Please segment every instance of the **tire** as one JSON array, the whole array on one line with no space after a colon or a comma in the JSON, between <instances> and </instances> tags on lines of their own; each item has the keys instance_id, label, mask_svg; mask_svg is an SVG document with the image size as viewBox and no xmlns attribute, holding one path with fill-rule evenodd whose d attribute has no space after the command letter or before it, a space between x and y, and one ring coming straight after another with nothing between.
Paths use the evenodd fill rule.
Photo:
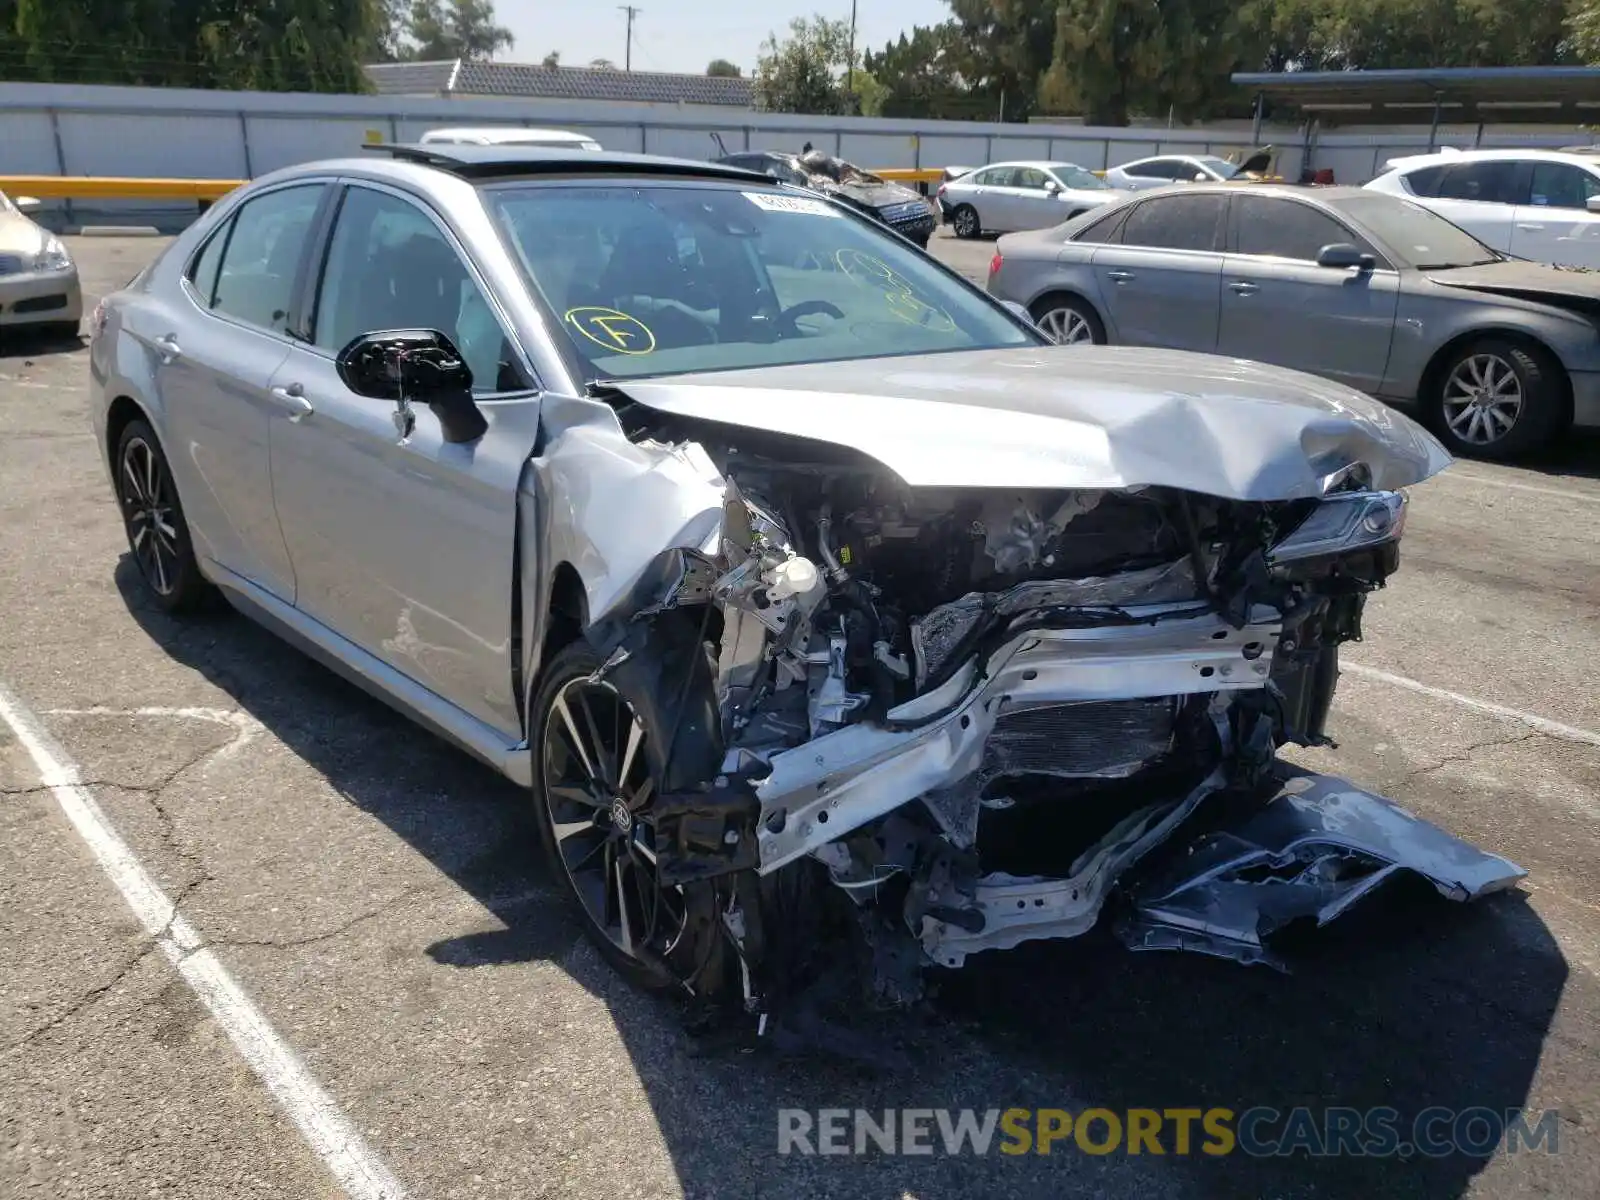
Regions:
<instances>
[{"instance_id":1,"label":"tire","mask_svg":"<svg viewBox=\"0 0 1600 1200\"><path fill-rule=\"evenodd\" d=\"M113 461L116 493L131 553L150 598L164 611L173 614L196 612L209 602L213 590L199 569L183 510L165 454L149 424L136 418L124 428L118 440Z\"/></svg>"},{"instance_id":2,"label":"tire","mask_svg":"<svg viewBox=\"0 0 1600 1200\"><path fill-rule=\"evenodd\" d=\"M732 973L726 968L731 946L721 928L714 887L710 882L664 889L655 883L650 870L653 796L660 791L664 744L673 723L659 698L635 694L636 678L617 669L597 684L591 678L603 661L586 642L576 642L559 652L546 668L534 704L530 738L536 823L552 875L575 911L587 937L620 975L645 991L682 991L682 980L693 979L696 996L715 1002L724 1001ZM680 727L672 767L675 782L683 779L683 758L694 759ZM625 948L628 938L650 946L644 955ZM651 904L655 904L656 936L640 936L650 928ZM672 680L672 702L683 673L661 673ZM642 803L635 804L647 781L651 786Z\"/></svg>"},{"instance_id":3,"label":"tire","mask_svg":"<svg viewBox=\"0 0 1600 1200\"><path fill-rule=\"evenodd\" d=\"M1424 412L1430 425L1452 454L1496 460L1512 459L1551 442L1567 423L1566 399L1561 367L1540 350L1505 338L1487 337L1472 341L1455 352L1438 373Z\"/></svg>"},{"instance_id":4,"label":"tire","mask_svg":"<svg viewBox=\"0 0 1600 1200\"><path fill-rule=\"evenodd\" d=\"M1030 311L1036 324L1055 342L1062 345L1105 345L1107 340L1103 322L1090 304L1076 297L1054 293L1035 302Z\"/></svg>"},{"instance_id":5,"label":"tire","mask_svg":"<svg viewBox=\"0 0 1600 1200\"><path fill-rule=\"evenodd\" d=\"M978 211L971 204L960 204L952 210L950 219L954 233L958 238L970 240L979 237L982 231Z\"/></svg>"}]
</instances>

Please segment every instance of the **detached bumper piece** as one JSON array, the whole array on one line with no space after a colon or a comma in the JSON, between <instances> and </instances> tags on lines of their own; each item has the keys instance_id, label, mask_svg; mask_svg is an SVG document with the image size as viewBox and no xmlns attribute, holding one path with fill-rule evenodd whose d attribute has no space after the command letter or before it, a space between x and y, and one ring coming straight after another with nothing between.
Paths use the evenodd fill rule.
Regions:
<instances>
[{"instance_id":1,"label":"detached bumper piece","mask_svg":"<svg viewBox=\"0 0 1600 1200\"><path fill-rule=\"evenodd\" d=\"M1528 873L1504 858L1478 850L1384 798L1337 778L1302 771L1279 764L1268 801L1235 826L1207 832L1130 887L1131 912L1119 932L1133 950L1179 949L1287 969L1266 944L1271 935L1292 921L1313 920L1320 927L1335 919L1394 877L1407 871L1428 881L1447 899L1463 902L1509 888Z\"/></svg>"}]
</instances>

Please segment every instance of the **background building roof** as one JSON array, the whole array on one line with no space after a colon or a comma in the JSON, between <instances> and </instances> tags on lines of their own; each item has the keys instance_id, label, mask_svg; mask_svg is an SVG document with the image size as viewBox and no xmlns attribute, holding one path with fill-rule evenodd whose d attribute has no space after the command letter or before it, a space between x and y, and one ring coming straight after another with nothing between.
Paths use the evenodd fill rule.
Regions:
<instances>
[{"instance_id":1,"label":"background building roof","mask_svg":"<svg viewBox=\"0 0 1600 1200\"><path fill-rule=\"evenodd\" d=\"M560 67L473 60L447 60L443 61L370 64L364 69L376 92L387 95L445 95L707 105L752 108L755 100L750 79L592 68Z\"/></svg>"}]
</instances>

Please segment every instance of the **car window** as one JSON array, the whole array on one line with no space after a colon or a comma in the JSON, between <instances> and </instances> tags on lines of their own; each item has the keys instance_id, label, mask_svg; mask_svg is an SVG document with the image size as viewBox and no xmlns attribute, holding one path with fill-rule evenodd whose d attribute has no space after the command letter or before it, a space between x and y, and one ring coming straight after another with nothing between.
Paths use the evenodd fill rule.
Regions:
<instances>
[{"instance_id":1,"label":"car window","mask_svg":"<svg viewBox=\"0 0 1600 1200\"><path fill-rule=\"evenodd\" d=\"M234 219L230 216L211 236L191 263L187 276L198 300L205 308L211 308L215 299L217 277L223 254Z\"/></svg>"},{"instance_id":2,"label":"car window","mask_svg":"<svg viewBox=\"0 0 1600 1200\"><path fill-rule=\"evenodd\" d=\"M346 194L335 223L317 293L313 331L314 344L336 354L361 334L391 329L428 329L444 333L455 345L472 372L474 394L522 390L529 387L514 350L485 295L440 227L417 205L390 193L354 186Z\"/></svg>"},{"instance_id":3,"label":"car window","mask_svg":"<svg viewBox=\"0 0 1600 1200\"><path fill-rule=\"evenodd\" d=\"M1286 258L1314 262L1323 246L1338 243L1355 244L1365 252L1373 252L1366 241L1340 222L1318 209L1292 199L1245 195L1236 198L1240 206L1237 221L1239 254Z\"/></svg>"},{"instance_id":4,"label":"car window","mask_svg":"<svg viewBox=\"0 0 1600 1200\"><path fill-rule=\"evenodd\" d=\"M1436 194L1440 198L1493 203L1516 203L1515 182L1518 164L1513 160L1496 159L1451 165L1446 171Z\"/></svg>"},{"instance_id":5,"label":"car window","mask_svg":"<svg viewBox=\"0 0 1600 1200\"><path fill-rule=\"evenodd\" d=\"M1146 178L1161 178L1170 179L1174 178L1173 166L1170 160L1155 159L1126 165L1123 169L1127 174L1137 177Z\"/></svg>"},{"instance_id":6,"label":"car window","mask_svg":"<svg viewBox=\"0 0 1600 1200\"><path fill-rule=\"evenodd\" d=\"M1046 173L1040 169L1023 167L1016 169L1011 186L1033 190L1044 190L1047 178Z\"/></svg>"},{"instance_id":7,"label":"car window","mask_svg":"<svg viewBox=\"0 0 1600 1200\"><path fill-rule=\"evenodd\" d=\"M1447 168L1441 164L1421 168L1402 175L1405 186L1415 195L1423 197L1436 197Z\"/></svg>"},{"instance_id":8,"label":"car window","mask_svg":"<svg viewBox=\"0 0 1600 1200\"><path fill-rule=\"evenodd\" d=\"M983 186L1012 186L1012 182L1015 176L1015 168L1005 167L992 167L980 171L974 178L974 182Z\"/></svg>"},{"instance_id":9,"label":"car window","mask_svg":"<svg viewBox=\"0 0 1600 1200\"><path fill-rule=\"evenodd\" d=\"M605 379L1038 344L1005 310L897 236L818 197L738 186L689 184L504 183L484 187L491 208L537 295L548 307L585 379Z\"/></svg>"},{"instance_id":10,"label":"car window","mask_svg":"<svg viewBox=\"0 0 1600 1200\"><path fill-rule=\"evenodd\" d=\"M1128 208L1118 208L1108 215L1100 215L1091 220L1068 223L1068 239L1079 243L1102 244L1120 242L1120 230L1130 211ZM1081 229L1072 227L1081 224Z\"/></svg>"},{"instance_id":11,"label":"car window","mask_svg":"<svg viewBox=\"0 0 1600 1200\"><path fill-rule=\"evenodd\" d=\"M232 220L209 301L212 311L278 334L286 330L297 273L325 185L320 183L282 188L244 202Z\"/></svg>"},{"instance_id":12,"label":"car window","mask_svg":"<svg viewBox=\"0 0 1600 1200\"><path fill-rule=\"evenodd\" d=\"M1477 265L1497 261L1497 254L1462 229L1424 206L1398 197L1376 192L1365 191L1333 201L1334 206L1382 242L1402 264L1417 268Z\"/></svg>"},{"instance_id":13,"label":"car window","mask_svg":"<svg viewBox=\"0 0 1600 1200\"><path fill-rule=\"evenodd\" d=\"M1219 231L1227 200L1224 195L1206 194L1202 195L1165 195L1144 201L1128 216L1122 230L1123 245L1211 252L1219 249Z\"/></svg>"},{"instance_id":14,"label":"car window","mask_svg":"<svg viewBox=\"0 0 1600 1200\"><path fill-rule=\"evenodd\" d=\"M1600 194L1600 178L1581 168L1567 163L1535 162L1533 166L1529 202L1533 205L1582 210L1586 209L1588 198Z\"/></svg>"}]
</instances>

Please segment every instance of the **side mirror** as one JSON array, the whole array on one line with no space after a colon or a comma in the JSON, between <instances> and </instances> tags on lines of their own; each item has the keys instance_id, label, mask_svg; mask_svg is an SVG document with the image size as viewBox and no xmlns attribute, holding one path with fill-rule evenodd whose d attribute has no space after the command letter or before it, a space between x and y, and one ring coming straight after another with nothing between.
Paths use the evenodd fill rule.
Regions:
<instances>
[{"instance_id":1,"label":"side mirror","mask_svg":"<svg viewBox=\"0 0 1600 1200\"><path fill-rule=\"evenodd\" d=\"M471 397L473 375L449 337L438 331L414 329L373 332L356 337L339 353L336 368L346 387L359 396L395 402L394 424L402 440L409 438L416 421L411 402L426 403L440 422L445 442L457 444L475 441L487 428L487 422Z\"/></svg>"},{"instance_id":2,"label":"side mirror","mask_svg":"<svg viewBox=\"0 0 1600 1200\"><path fill-rule=\"evenodd\" d=\"M1588 196L1586 203L1586 210L1591 213L1600 214L1600 194Z\"/></svg>"},{"instance_id":3,"label":"side mirror","mask_svg":"<svg viewBox=\"0 0 1600 1200\"><path fill-rule=\"evenodd\" d=\"M1052 196L1060 194L1063 190L1060 184L1053 180L1047 180L1044 186L1044 190Z\"/></svg>"},{"instance_id":4,"label":"side mirror","mask_svg":"<svg viewBox=\"0 0 1600 1200\"><path fill-rule=\"evenodd\" d=\"M1196 172L1191 181L1203 183L1209 181L1209 177L1203 172Z\"/></svg>"},{"instance_id":5,"label":"side mirror","mask_svg":"<svg viewBox=\"0 0 1600 1200\"><path fill-rule=\"evenodd\" d=\"M37 211L42 207L41 201L37 198L29 196L20 196L13 199L13 203L19 212L26 213Z\"/></svg>"},{"instance_id":6,"label":"side mirror","mask_svg":"<svg viewBox=\"0 0 1600 1200\"><path fill-rule=\"evenodd\" d=\"M1318 253L1316 260L1317 266L1338 269L1357 268L1364 271L1372 269L1375 265L1374 256L1363 252L1353 244L1345 243L1334 243L1323 246Z\"/></svg>"}]
</instances>

